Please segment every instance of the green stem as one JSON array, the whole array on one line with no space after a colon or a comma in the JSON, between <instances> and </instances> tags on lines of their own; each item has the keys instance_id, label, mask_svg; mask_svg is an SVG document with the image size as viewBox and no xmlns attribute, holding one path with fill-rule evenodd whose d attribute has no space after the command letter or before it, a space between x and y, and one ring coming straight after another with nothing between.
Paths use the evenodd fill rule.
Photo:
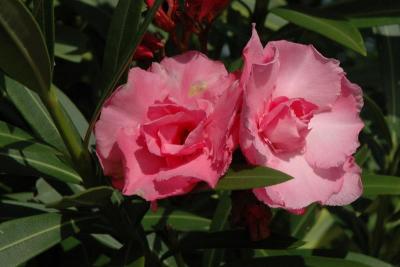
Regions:
<instances>
[{"instance_id":1,"label":"green stem","mask_svg":"<svg viewBox=\"0 0 400 267\"><path fill-rule=\"evenodd\" d=\"M92 170L91 157L89 151L84 147L82 141L75 134L75 130L66 117L64 112L61 106L53 86L50 86L48 92L41 94L42 101L43 101L49 112L54 121L57 128L69 152L73 162L79 173L82 177L84 181L85 185L89 187L94 185L92 174Z\"/></svg>"},{"instance_id":2,"label":"green stem","mask_svg":"<svg viewBox=\"0 0 400 267\"><path fill-rule=\"evenodd\" d=\"M264 24L268 13L269 1L270 0L256 0L254 11L252 15L252 19L255 24L256 22L256 28L261 36L264 30Z\"/></svg>"}]
</instances>

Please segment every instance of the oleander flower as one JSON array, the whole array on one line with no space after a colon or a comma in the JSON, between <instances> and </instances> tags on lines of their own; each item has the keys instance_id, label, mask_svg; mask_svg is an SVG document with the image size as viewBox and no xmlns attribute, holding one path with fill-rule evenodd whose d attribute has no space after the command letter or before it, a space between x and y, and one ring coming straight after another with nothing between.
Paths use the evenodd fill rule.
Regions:
<instances>
[{"instance_id":1,"label":"oleander flower","mask_svg":"<svg viewBox=\"0 0 400 267\"><path fill-rule=\"evenodd\" d=\"M96 149L105 174L112 177L113 185L127 195L138 195L149 201L189 192L199 182L205 182L211 187L215 186L218 180L225 172L231 162L232 152L238 144L238 119L237 110L240 104L239 98L241 93L239 86L233 75L228 74L223 64L209 59L201 53L192 51L172 58L165 58L160 64L154 63L147 71L139 68L134 68L130 70L127 84L120 87L103 106L101 116L95 127L95 133L97 142Z\"/></svg>"},{"instance_id":2,"label":"oleander flower","mask_svg":"<svg viewBox=\"0 0 400 267\"><path fill-rule=\"evenodd\" d=\"M362 185L360 179L360 169L354 161L352 155L359 145L357 137L363 126L359 113L363 103L362 92L359 86L350 82L336 60L325 58L313 47L286 41L269 42L264 49L253 26L253 34L243 52L244 58L244 66L240 82L244 91L240 130L240 147L251 164L272 167L293 176L295 178L281 184L253 190L258 199L272 207L280 207L300 213L307 205L316 202L327 205L345 205L357 199L362 194Z\"/></svg>"}]
</instances>

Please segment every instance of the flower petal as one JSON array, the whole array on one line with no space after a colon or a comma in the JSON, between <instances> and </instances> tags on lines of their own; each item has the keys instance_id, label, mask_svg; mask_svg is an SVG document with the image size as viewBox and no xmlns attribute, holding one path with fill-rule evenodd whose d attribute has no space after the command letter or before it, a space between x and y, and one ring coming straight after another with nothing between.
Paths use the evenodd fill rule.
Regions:
<instances>
[{"instance_id":1,"label":"flower petal","mask_svg":"<svg viewBox=\"0 0 400 267\"><path fill-rule=\"evenodd\" d=\"M339 192L332 195L324 204L329 205L347 205L354 201L361 196L363 189L360 174L361 170L354 161L354 157L349 157L344 165L345 175L344 173L343 184Z\"/></svg>"},{"instance_id":2,"label":"flower petal","mask_svg":"<svg viewBox=\"0 0 400 267\"><path fill-rule=\"evenodd\" d=\"M325 58L311 45L307 46L286 41L278 41L267 44L276 48L279 53L279 58L280 66L279 73L276 84L276 89L272 98L283 96L290 98L302 98L318 106L323 109L331 106L339 95L341 86L341 80L344 74L342 69L339 66L339 62L335 60Z\"/></svg>"},{"instance_id":3,"label":"flower petal","mask_svg":"<svg viewBox=\"0 0 400 267\"><path fill-rule=\"evenodd\" d=\"M358 139L358 135L364 125L358 114L359 109L358 104L352 94L347 93L337 99L331 111L315 114L311 120L309 126L311 130L306 138L306 151L305 156L308 162L316 167L325 168L333 167L341 165L345 162L347 158L355 152L359 145Z\"/></svg>"},{"instance_id":4,"label":"flower petal","mask_svg":"<svg viewBox=\"0 0 400 267\"><path fill-rule=\"evenodd\" d=\"M284 172L294 177L293 179L283 183L271 186L265 188L255 189L253 191L260 200L272 207L279 207L294 210L301 209L314 202L324 203L334 194L339 191L342 185L343 172L342 168L332 168L323 170L314 168L310 166L302 155L295 155L286 159L278 158L270 159L268 166Z\"/></svg>"}]
</instances>

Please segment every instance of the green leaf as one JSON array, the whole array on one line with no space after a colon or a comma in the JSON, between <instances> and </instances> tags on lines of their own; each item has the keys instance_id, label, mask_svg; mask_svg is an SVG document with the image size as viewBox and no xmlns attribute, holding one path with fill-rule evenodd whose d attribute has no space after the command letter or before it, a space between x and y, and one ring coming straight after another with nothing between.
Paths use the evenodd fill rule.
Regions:
<instances>
[{"instance_id":1,"label":"green leaf","mask_svg":"<svg viewBox=\"0 0 400 267\"><path fill-rule=\"evenodd\" d=\"M117 250L118 250L123 247L123 244L122 244L117 240L111 236L107 234L91 234L91 236L102 244L112 249Z\"/></svg>"},{"instance_id":2,"label":"green leaf","mask_svg":"<svg viewBox=\"0 0 400 267\"><path fill-rule=\"evenodd\" d=\"M74 195L70 196L65 196L59 201L47 204L46 206L50 208L64 209L71 207L96 207L103 206L110 202L111 195L114 191L114 189L110 187L106 186L98 186L100 187L95 187Z\"/></svg>"},{"instance_id":3,"label":"green leaf","mask_svg":"<svg viewBox=\"0 0 400 267\"><path fill-rule=\"evenodd\" d=\"M218 204L212 220L210 228L210 232L222 231L229 225L228 221L231 211L231 204L230 191L223 191L220 195ZM224 249L213 249L211 250L206 250L203 255L203 259L202 266L205 267L217 267L219 266L224 254Z\"/></svg>"},{"instance_id":4,"label":"green leaf","mask_svg":"<svg viewBox=\"0 0 400 267\"><path fill-rule=\"evenodd\" d=\"M19 265L50 248L69 236L80 231L80 227L94 221L95 216L87 217L68 217L64 215L55 213L49 213L8 221L0 224L0 231L1 235L0 244L0 261L3 266L15 266Z\"/></svg>"},{"instance_id":5,"label":"green leaf","mask_svg":"<svg viewBox=\"0 0 400 267\"><path fill-rule=\"evenodd\" d=\"M46 44L50 61L51 67L53 70L54 58L54 41L55 37L54 32L54 0L34 0L33 2L34 8L33 12L36 19L40 27L46 41Z\"/></svg>"},{"instance_id":6,"label":"green leaf","mask_svg":"<svg viewBox=\"0 0 400 267\"><path fill-rule=\"evenodd\" d=\"M389 25L400 24L400 17L363 17L359 18L349 18L349 20L355 27L360 28L367 28L379 26Z\"/></svg>"},{"instance_id":7,"label":"green leaf","mask_svg":"<svg viewBox=\"0 0 400 267\"><path fill-rule=\"evenodd\" d=\"M307 266L314 267L318 267L322 266L327 267L335 267L339 266L344 267L369 267L369 266L362 263L350 260L338 258L334 258L315 256L305 256L304 259Z\"/></svg>"},{"instance_id":8,"label":"green leaf","mask_svg":"<svg viewBox=\"0 0 400 267\"><path fill-rule=\"evenodd\" d=\"M362 180L364 187L364 191L363 195L366 196L389 195L400 195L400 177L383 175L373 174L362 174Z\"/></svg>"},{"instance_id":9,"label":"green leaf","mask_svg":"<svg viewBox=\"0 0 400 267\"><path fill-rule=\"evenodd\" d=\"M35 200L40 202L44 204L47 204L53 202L58 201L62 199L62 195L50 184L45 180L45 179L41 178L36 181L36 189L37 193L35 195Z\"/></svg>"},{"instance_id":10,"label":"green leaf","mask_svg":"<svg viewBox=\"0 0 400 267\"><path fill-rule=\"evenodd\" d=\"M303 239L304 237L314 224L316 220L316 217L317 205L313 204L308 207L307 208L306 213L300 216L292 215L291 216L291 236L295 237L296 238Z\"/></svg>"},{"instance_id":11,"label":"green leaf","mask_svg":"<svg viewBox=\"0 0 400 267\"><path fill-rule=\"evenodd\" d=\"M382 139L390 146L388 147L392 147L392 139L390 129L386 121L383 113L379 106L369 97L366 95L364 95L364 101L365 105L364 112L365 112L367 117L373 122L376 127L374 127L375 132L379 134Z\"/></svg>"},{"instance_id":12,"label":"green leaf","mask_svg":"<svg viewBox=\"0 0 400 267\"><path fill-rule=\"evenodd\" d=\"M59 88L55 87L56 93L61 105L69 118L73 118L72 122L74 125L77 131L82 138L84 137L88 124L87 120L78 108L63 91L62 92ZM91 136L91 143L94 144L94 138L95 137Z\"/></svg>"},{"instance_id":13,"label":"green leaf","mask_svg":"<svg viewBox=\"0 0 400 267\"><path fill-rule=\"evenodd\" d=\"M274 8L271 12L287 20L292 23L304 28L318 33L328 38L365 56L367 52L361 35L357 28L348 21L342 20L336 20L314 16L306 13L290 9L284 8Z\"/></svg>"},{"instance_id":14,"label":"green leaf","mask_svg":"<svg viewBox=\"0 0 400 267\"><path fill-rule=\"evenodd\" d=\"M5 91L9 98L32 129L36 136L41 140L53 146L62 152L67 152L67 149L50 115L37 94L31 90L14 80L4 75L5 79Z\"/></svg>"},{"instance_id":15,"label":"green leaf","mask_svg":"<svg viewBox=\"0 0 400 267\"><path fill-rule=\"evenodd\" d=\"M342 253L334 250L325 250L318 249L314 250L300 249L295 249L293 250L263 250L264 254L263 255L271 257L278 256L299 256L304 258L303 264L311 263L313 267L314 264L324 260L327 262L327 266L336 266L333 264L338 263L337 267L338 266L342 266L340 263L346 264L343 266L348 266L348 264L354 263L356 267L358 262L364 265L360 266L370 267L392 267L391 265L380 260L376 258L359 253L349 252L342 258ZM332 256L338 254L338 258L329 257L325 257L315 256L322 252ZM309 258L311 257L318 257L316 258ZM326 266L323 263L322 266ZM284 259L283 257L280 259Z\"/></svg>"},{"instance_id":16,"label":"green leaf","mask_svg":"<svg viewBox=\"0 0 400 267\"><path fill-rule=\"evenodd\" d=\"M82 181L81 177L70 167L61 154L52 148L43 144L37 142L34 138L24 131L6 123L0 121L0 160L2 163L0 166L0 170L10 174L23 175L43 175L47 177L54 178L64 182L79 183Z\"/></svg>"},{"instance_id":17,"label":"green leaf","mask_svg":"<svg viewBox=\"0 0 400 267\"><path fill-rule=\"evenodd\" d=\"M240 167L238 168L233 168L229 169L225 175L218 183L215 190L243 190L248 189L259 188L268 186L284 182L292 179L292 177L284 173L274 169L266 167L244 168Z\"/></svg>"},{"instance_id":18,"label":"green leaf","mask_svg":"<svg viewBox=\"0 0 400 267\"><path fill-rule=\"evenodd\" d=\"M382 16L393 17L398 17L400 14L400 2L391 0L382 0L378 1L374 0L352 0L350 1L337 1L338 3L333 2L333 4L327 6L322 9L328 13L337 14L342 14L347 17L353 18L354 17L378 17Z\"/></svg>"},{"instance_id":19,"label":"green leaf","mask_svg":"<svg viewBox=\"0 0 400 267\"><path fill-rule=\"evenodd\" d=\"M47 153L51 154L60 155L62 154L53 148L49 146L39 142L32 136L24 131L14 126L4 122L0 120L0 150L6 150L12 146L14 147L19 146L25 150L23 151L27 151L45 154Z\"/></svg>"},{"instance_id":20,"label":"green leaf","mask_svg":"<svg viewBox=\"0 0 400 267\"><path fill-rule=\"evenodd\" d=\"M400 113L400 64L397 59L400 55L400 25L389 25L376 28L378 50L381 74L381 86L383 87L386 101L386 107L391 123L395 124L399 123ZM398 137L399 137L399 133L393 132Z\"/></svg>"},{"instance_id":21,"label":"green leaf","mask_svg":"<svg viewBox=\"0 0 400 267\"><path fill-rule=\"evenodd\" d=\"M104 83L107 84L116 74L119 68L126 59L124 58L132 45L133 45L133 39L137 33L142 10L143 1L120 0L114 12L108 34L103 63L102 78Z\"/></svg>"},{"instance_id":22,"label":"green leaf","mask_svg":"<svg viewBox=\"0 0 400 267\"><path fill-rule=\"evenodd\" d=\"M348 252L347 256L346 254L346 259L355 262L363 263L364 264L367 266L372 267L393 267L392 265L381 260L373 257L358 253L350 252Z\"/></svg>"},{"instance_id":23,"label":"green leaf","mask_svg":"<svg viewBox=\"0 0 400 267\"><path fill-rule=\"evenodd\" d=\"M302 248L312 249L321 247L321 245L326 237L327 237L331 229L334 225L335 224L335 220L332 214L330 213L325 209L321 209L321 210L318 215L315 223L313 224L311 229L309 229L303 239L306 243L305 244Z\"/></svg>"},{"instance_id":24,"label":"green leaf","mask_svg":"<svg viewBox=\"0 0 400 267\"><path fill-rule=\"evenodd\" d=\"M266 239L258 241L250 241L249 234L246 230L229 230L227 231L223 231L210 233L204 232L188 232L180 241L180 249L185 250L215 248L268 248L270 249L297 248L305 243L292 237L289 237L276 234L272 234Z\"/></svg>"},{"instance_id":25,"label":"green leaf","mask_svg":"<svg viewBox=\"0 0 400 267\"><path fill-rule=\"evenodd\" d=\"M255 267L276 266L280 266L319 267L323 266L326 267L338 267L336 266L345 267L368 267L370 266L358 262L345 259L328 257L314 256L290 255L283 256L273 256L262 258L256 258L248 260L240 261L230 262L223 267L233 266L231 267Z\"/></svg>"},{"instance_id":26,"label":"green leaf","mask_svg":"<svg viewBox=\"0 0 400 267\"><path fill-rule=\"evenodd\" d=\"M43 93L48 91L51 81L51 66L44 39L39 27L36 21L24 4L19 0L1 0L0 5L0 68L12 77L33 90Z\"/></svg>"},{"instance_id":27,"label":"green leaf","mask_svg":"<svg viewBox=\"0 0 400 267\"><path fill-rule=\"evenodd\" d=\"M3 221L35 215L51 212L57 210L53 210L47 209L41 204L30 202L22 202L13 200L9 200L3 199L5 200L0 200L0 220Z\"/></svg>"},{"instance_id":28,"label":"green leaf","mask_svg":"<svg viewBox=\"0 0 400 267\"><path fill-rule=\"evenodd\" d=\"M212 221L206 218L187 212L175 210L174 211L170 211L162 208L158 208L156 212L149 211L143 218L142 223L143 226L146 231L150 231L162 228L166 225L170 225L175 229L181 231L194 231L192 230L201 231L207 231L209 228Z\"/></svg>"},{"instance_id":29,"label":"green leaf","mask_svg":"<svg viewBox=\"0 0 400 267\"><path fill-rule=\"evenodd\" d=\"M328 5L322 9L325 13L330 14L340 14L344 16L350 20L353 25L359 28L365 28L369 27L386 25L399 24L400 22L400 2L396 1L388 0L382 0L378 1L374 0L353 0L351 1L345 1L337 3L333 2L333 5Z\"/></svg>"}]
</instances>

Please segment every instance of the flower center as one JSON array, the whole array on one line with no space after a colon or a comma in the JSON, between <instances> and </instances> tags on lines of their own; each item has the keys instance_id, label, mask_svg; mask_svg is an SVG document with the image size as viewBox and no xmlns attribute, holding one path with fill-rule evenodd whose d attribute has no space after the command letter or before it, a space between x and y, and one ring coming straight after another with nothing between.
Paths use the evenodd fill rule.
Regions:
<instances>
[{"instance_id":1,"label":"flower center","mask_svg":"<svg viewBox=\"0 0 400 267\"><path fill-rule=\"evenodd\" d=\"M309 122L313 116L313 113L317 106L301 98L288 99L287 97L278 97L266 105L266 107L258 123L259 133L262 138L271 148L275 153L286 152L292 152L303 148L305 143L305 138L309 131L308 126Z\"/></svg>"},{"instance_id":2,"label":"flower center","mask_svg":"<svg viewBox=\"0 0 400 267\"><path fill-rule=\"evenodd\" d=\"M148 109L148 114L149 122L142 125L142 132L145 138L147 146L150 152L158 156L182 156L190 154L204 146L199 140L199 136L198 131L195 130L204 119L206 115L204 111L200 110L190 110L169 101L165 101L161 103L156 103Z\"/></svg>"},{"instance_id":3,"label":"flower center","mask_svg":"<svg viewBox=\"0 0 400 267\"><path fill-rule=\"evenodd\" d=\"M204 81L200 81L193 83L190 87L188 95L191 97L195 96L203 92L207 89L207 83Z\"/></svg>"}]
</instances>

